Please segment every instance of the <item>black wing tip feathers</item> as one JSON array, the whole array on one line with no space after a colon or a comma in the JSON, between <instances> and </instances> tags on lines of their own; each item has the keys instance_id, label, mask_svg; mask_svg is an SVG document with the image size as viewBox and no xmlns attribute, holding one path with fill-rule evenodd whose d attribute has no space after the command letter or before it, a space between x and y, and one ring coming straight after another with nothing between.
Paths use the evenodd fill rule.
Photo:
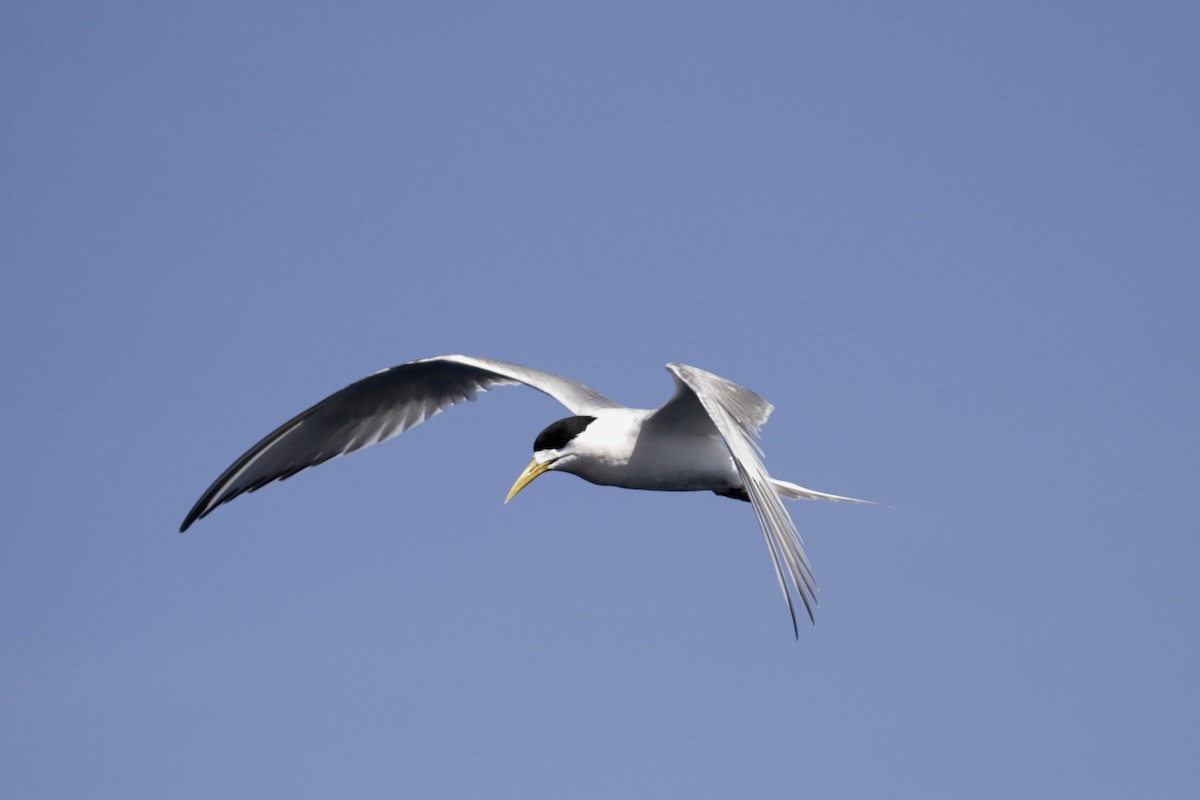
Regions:
<instances>
[{"instance_id":1,"label":"black wing tip feathers","mask_svg":"<svg viewBox=\"0 0 1200 800\"><path fill-rule=\"evenodd\" d=\"M208 515L219 503L207 507L209 498L205 497L195 505L185 518L179 529L180 534L185 533L192 524Z\"/></svg>"},{"instance_id":2,"label":"black wing tip feathers","mask_svg":"<svg viewBox=\"0 0 1200 800\"><path fill-rule=\"evenodd\" d=\"M196 520L200 519L203 515L197 513L194 508L185 518L179 528L179 534L185 533L188 529Z\"/></svg>"}]
</instances>

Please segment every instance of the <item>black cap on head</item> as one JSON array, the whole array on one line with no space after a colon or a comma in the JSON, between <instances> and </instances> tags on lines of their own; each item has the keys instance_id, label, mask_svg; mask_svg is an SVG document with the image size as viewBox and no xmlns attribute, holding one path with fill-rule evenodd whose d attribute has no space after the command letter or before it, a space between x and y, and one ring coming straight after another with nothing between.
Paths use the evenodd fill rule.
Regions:
<instances>
[{"instance_id":1,"label":"black cap on head","mask_svg":"<svg viewBox=\"0 0 1200 800\"><path fill-rule=\"evenodd\" d=\"M592 416L573 416L556 421L544 429L537 437L534 444L534 452L551 449L560 450L591 424L596 418Z\"/></svg>"}]
</instances>

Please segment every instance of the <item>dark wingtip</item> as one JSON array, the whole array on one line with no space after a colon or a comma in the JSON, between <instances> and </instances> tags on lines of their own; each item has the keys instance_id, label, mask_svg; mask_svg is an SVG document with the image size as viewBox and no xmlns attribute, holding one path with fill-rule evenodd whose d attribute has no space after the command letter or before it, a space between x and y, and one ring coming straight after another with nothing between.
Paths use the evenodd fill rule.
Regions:
<instances>
[{"instance_id":1,"label":"dark wingtip","mask_svg":"<svg viewBox=\"0 0 1200 800\"><path fill-rule=\"evenodd\" d=\"M196 521L204 517L206 513L201 513L201 503L197 503L189 512L182 523L179 529L179 533L183 533L187 531L190 526Z\"/></svg>"}]
</instances>

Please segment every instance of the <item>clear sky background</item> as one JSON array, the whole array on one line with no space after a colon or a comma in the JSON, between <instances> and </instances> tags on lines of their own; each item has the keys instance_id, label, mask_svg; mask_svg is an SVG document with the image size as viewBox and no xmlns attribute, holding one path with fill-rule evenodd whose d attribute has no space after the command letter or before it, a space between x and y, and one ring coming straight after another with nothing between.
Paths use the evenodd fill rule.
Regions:
<instances>
[{"instance_id":1,"label":"clear sky background","mask_svg":"<svg viewBox=\"0 0 1200 800\"><path fill-rule=\"evenodd\" d=\"M9 3L0 14L4 536L0 561L0 794L11 798L510 797L1195 797L1200 780L1200 545L1197 510L1200 265L1200 11L1195 3L366 3L37 3ZM311 402L380 367L450 351L497 357L568 374L629 405L658 406L672 391L666 361L689 362L748 385L778 406L763 438L776 477L888 505L790 504L822 588L818 620L795 640L751 508L710 494L632 493L550 475L502 506L539 430L564 412L533 390L498 389L397 439L234 501L180 536L177 525L203 490L248 445Z\"/></svg>"}]
</instances>

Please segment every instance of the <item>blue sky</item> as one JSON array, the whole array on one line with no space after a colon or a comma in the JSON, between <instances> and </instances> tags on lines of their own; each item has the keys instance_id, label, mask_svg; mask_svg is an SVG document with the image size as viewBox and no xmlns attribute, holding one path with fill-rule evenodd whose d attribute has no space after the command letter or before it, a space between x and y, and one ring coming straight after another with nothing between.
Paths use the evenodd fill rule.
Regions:
<instances>
[{"instance_id":1,"label":"blue sky","mask_svg":"<svg viewBox=\"0 0 1200 800\"><path fill-rule=\"evenodd\" d=\"M826 4L47 4L13 4L0 13L4 410L5 533L0 573L0 780L11 797L836 797L1195 796L1198 729L1197 357L1200 352L1200 118L1197 8L1186 3ZM712 495L626 492L550 475L502 506L539 430L562 410L532 390L500 389L389 442L234 501L181 536L174 531L202 490L245 448L294 413L367 372L448 351L496 357L566 373L629 405L656 406L671 393L665 362L686 361L748 385L777 405L763 439L772 474L813 488L880 500L884 507L790 504L822 589L817 622L795 641L750 508Z\"/></svg>"}]
</instances>

